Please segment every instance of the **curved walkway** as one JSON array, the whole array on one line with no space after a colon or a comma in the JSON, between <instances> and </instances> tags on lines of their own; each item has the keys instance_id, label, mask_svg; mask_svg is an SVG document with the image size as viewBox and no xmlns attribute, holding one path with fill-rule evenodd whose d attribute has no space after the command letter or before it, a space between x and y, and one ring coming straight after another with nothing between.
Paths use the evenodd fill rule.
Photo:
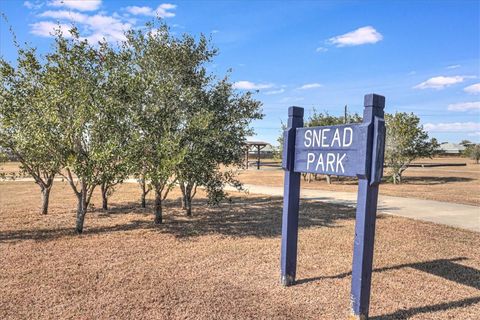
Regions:
<instances>
[{"instance_id":1,"label":"curved walkway","mask_svg":"<svg viewBox=\"0 0 480 320\"><path fill-rule=\"evenodd\" d=\"M394 215L447 225L473 231L480 232L480 207L476 206L429 200L427 200L379 195L378 211L381 213ZM337 192L313 189L301 189L301 199L307 199L318 200L331 203L346 205L355 206L357 194L349 192ZM262 194L276 196L283 196L283 187L276 187L245 184L245 188L251 193ZM235 188L226 188L232 192Z\"/></svg>"}]
</instances>

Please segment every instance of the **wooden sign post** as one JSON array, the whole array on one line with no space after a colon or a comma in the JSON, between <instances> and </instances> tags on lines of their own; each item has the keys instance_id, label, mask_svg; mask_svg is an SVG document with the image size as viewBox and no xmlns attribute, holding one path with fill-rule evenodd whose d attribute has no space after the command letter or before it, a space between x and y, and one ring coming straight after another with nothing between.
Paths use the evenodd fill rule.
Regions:
<instances>
[{"instance_id":1,"label":"wooden sign post","mask_svg":"<svg viewBox=\"0 0 480 320\"><path fill-rule=\"evenodd\" d=\"M352 273L351 300L351 311L354 319L367 319L369 307L376 213L377 208L378 188L383 172L385 136L384 108L385 104L385 97L374 94L365 95L364 102L363 124L355 124L303 128L303 108L297 107L289 107L289 113L288 126L284 133L284 143L282 163L282 167L285 171L284 186L284 198L282 222L281 263L281 283L285 286L289 286L295 283L297 253L298 219L300 191L300 174L303 172L359 177Z\"/></svg>"}]
</instances>

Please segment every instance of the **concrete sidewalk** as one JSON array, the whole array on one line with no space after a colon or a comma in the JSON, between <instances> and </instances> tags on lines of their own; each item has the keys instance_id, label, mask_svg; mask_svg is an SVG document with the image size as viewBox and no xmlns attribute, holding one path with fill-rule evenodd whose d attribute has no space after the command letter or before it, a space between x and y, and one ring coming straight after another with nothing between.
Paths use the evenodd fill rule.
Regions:
<instances>
[{"instance_id":1,"label":"concrete sidewalk","mask_svg":"<svg viewBox=\"0 0 480 320\"><path fill-rule=\"evenodd\" d=\"M480 207L475 206L428 200L387 196L379 196L378 211L381 213L395 215L415 219L442 224L478 232L480 232ZM301 199L307 199L318 200L331 203L353 206L356 206L356 200L357 194L349 192L336 192L321 190L301 188ZM245 188L251 193L262 194L276 196L283 196L283 187L275 187L245 184ZM232 192L235 188L229 188Z\"/></svg>"}]
</instances>

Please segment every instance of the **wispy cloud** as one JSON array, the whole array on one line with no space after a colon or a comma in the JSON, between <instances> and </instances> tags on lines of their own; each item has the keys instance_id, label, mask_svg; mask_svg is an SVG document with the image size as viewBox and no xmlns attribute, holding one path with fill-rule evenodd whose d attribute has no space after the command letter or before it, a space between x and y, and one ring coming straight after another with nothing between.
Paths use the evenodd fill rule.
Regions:
<instances>
[{"instance_id":1,"label":"wispy cloud","mask_svg":"<svg viewBox=\"0 0 480 320\"><path fill-rule=\"evenodd\" d=\"M40 9L43 5L43 3L42 2L34 1L24 1L23 5L27 8L33 10L31 9L37 10L35 9Z\"/></svg>"},{"instance_id":2,"label":"wispy cloud","mask_svg":"<svg viewBox=\"0 0 480 320\"><path fill-rule=\"evenodd\" d=\"M371 26L366 26L357 29L348 33L330 38L328 42L338 47L353 46L376 43L382 40L383 38L382 34L381 34Z\"/></svg>"},{"instance_id":3,"label":"wispy cloud","mask_svg":"<svg viewBox=\"0 0 480 320\"><path fill-rule=\"evenodd\" d=\"M463 82L466 78L470 78L469 77L463 76L436 76L438 77L433 77L413 87L416 89L426 89L430 88L435 89L443 89L446 87L459 83Z\"/></svg>"},{"instance_id":4,"label":"wispy cloud","mask_svg":"<svg viewBox=\"0 0 480 320\"><path fill-rule=\"evenodd\" d=\"M170 11L175 9L176 5L171 4L167 3L163 3L165 4L160 4L156 9L146 6L129 6L124 9L129 13L134 15L153 16L157 16L163 18L167 18L174 17L175 13Z\"/></svg>"},{"instance_id":5,"label":"wispy cloud","mask_svg":"<svg viewBox=\"0 0 480 320\"><path fill-rule=\"evenodd\" d=\"M449 123L427 123L424 125L424 129L430 132L471 132L480 131L480 123L474 122L451 122Z\"/></svg>"},{"instance_id":6,"label":"wispy cloud","mask_svg":"<svg viewBox=\"0 0 480 320\"><path fill-rule=\"evenodd\" d=\"M319 83L307 83L309 84L305 84L298 88L298 89L303 90L318 88L323 87L323 85Z\"/></svg>"},{"instance_id":7,"label":"wispy cloud","mask_svg":"<svg viewBox=\"0 0 480 320\"><path fill-rule=\"evenodd\" d=\"M448 110L451 111L463 111L480 110L480 101L476 101L474 102L466 102L456 103L448 105Z\"/></svg>"},{"instance_id":8,"label":"wispy cloud","mask_svg":"<svg viewBox=\"0 0 480 320\"><path fill-rule=\"evenodd\" d=\"M42 22L37 22L29 25L31 28L30 33L40 36L44 37L48 37L52 36L55 32L56 30L60 30L65 37L71 37L71 35L69 31L71 28L71 26L66 24L60 24L48 21L40 21Z\"/></svg>"},{"instance_id":9,"label":"wispy cloud","mask_svg":"<svg viewBox=\"0 0 480 320\"><path fill-rule=\"evenodd\" d=\"M450 65L445 68L447 69L456 69L461 67L461 65L457 64L453 65Z\"/></svg>"},{"instance_id":10,"label":"wispy cloud","mask_svg":"<svg viewBox=\"0 0 480 320\"><path fill-rule=\"evenodd\" d=\"M271 95L280 94L285 92L285 89L282 88L278 90L273 90L265 92L266 95Z\"/></svg>"},{"instance_id":11,"label":"wispy cloud","mask_svg":"<svg viewBox=\"0 0 480 320\"><path fill-rule=\"evenodd\" d=\"M319 53L328 51L328 49L324 47L317 47L316 49L316 53L317 52Z\"/></svg>"},{"instance_id":12,"label":"wispy cloud","mask_svg":"<svg viewBox=\"0 0 480 320\"><path fill-rule=\"evenodd\" d=\"M94 11L99 9L102 3L102 0L53 0L49 2L48 3L49 6L60 7L64 7L81 11Z\"/></svg>"},{"instance_id":13,"label":"wispy cloud","mask_svg":"<svg viewBox=\"0 0 480 320\"><path fill-rule=\"evenodd\" d=\"M253 90L268 89L273 87L274 85L270 83L263 83L265 84L251 82L249 81L238 81L233 84L233 88L235 89L248 90Z\"/></svg>"},{"instance_id":14,"label":"wispy cloud","mask_svg":"<svg viewBox=\"0 0 480 320\"><path fill-rule=\"evenodd\" d=\"M280 100L280 103L290 103L302 101L306 98L303 97L285 97Z\"/></svg>"},{"instance_id":15,"label":"wispy cloud","mask_svg":"<svg viewBox=\"0 0 480 320\"><path fill-rule=\"evenodd\" d=\"M69 20L74 22L83 23L88 20L89 16L85 14L71 11L63 10L51 11L53 10L49 10L37 15L40 17L45 17L57 19L62 20Z\"/></svg>"},{"instance_id":16,"label":"wispy cloud","mask_svg":"<svg viewBox=\"0 0 480 320\"><path fill-rule=\"evenodd\" d=\"M476 83L476 84L471 85L464 88L464 91L471 94L480 94L480 83Z\"/></svg>"}]
</instances>

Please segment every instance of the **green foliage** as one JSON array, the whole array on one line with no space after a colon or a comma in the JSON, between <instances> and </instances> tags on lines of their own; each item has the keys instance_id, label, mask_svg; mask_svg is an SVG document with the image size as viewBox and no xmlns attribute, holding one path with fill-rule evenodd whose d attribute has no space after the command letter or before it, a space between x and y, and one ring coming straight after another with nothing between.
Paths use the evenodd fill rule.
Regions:
<instances>
[{"instance_id":1,"label":"green foliage","mask_svg":"<svg viewBox=\"0 0 480 320\"><path fill-rule=\"evenodd\" d=\"M46 214L48 210L48 195L53 183L54 176L60 169L62 162L63 148L58 138L57 134L59 127L55 112L55 106L50 100L49 93L45 84L47 70L40 60L35 49L31 48L24 49L17 46L18 52L17 65L13 66L3 59L0 59L0 146L3 151L18 159L24 172L32 176L44 195L42 213Z\"/></svg>"},{"instance_id":2,"label":"green foliage","mask_svg":"<svg viewBox=\"0 0 480 320\"><path fill-rule=\"evenodd\" d=\"M314 109L313 115L309 117L305 124L306 127L326 126L346 124L353 123L358 123L362 122L362 118L359 114L355 113L350 115L347 115L347 119L345 121L345 116L336 116L330 115L327 111L324 113L319 113Z\"/></svg>"},{"instance_id":3,"label":"green foliage","mask_svg":"<svg viewBox=\"0 0 480 320\"><path fill-rule=\"evenodd\" d=\"M414 159L422 157L432 157L436 152L438 145L436 139L429 139L427 132L423 130L423 126L420 125L420 118L413 113L403 113L385 114L387 132L386 133L385 164L390 169L394 183L401 182L402 174L408 167L408 166Z\"/></svg>"},{"instance_id":4,"label":"green foliage","mask_svg":"<svg viewBox=\"0 0 480 320\"><path fill-rule=\"evenodd\" d=\"M177 175L179 179L183 195L183 204L187 214L191 214L191 203L197 187L202 186L206 188L210 203L215 204L225 198L224 185L229 184L241 188L240 182L235 179L235 173L227 168L232 165L237 166L242 165L245 150L244 145L247 136L253 133L250 124L252 120L261 118L263 114L259 113L260 103L252 98L251 93L237 94L228 79L228 77L214 84L207 90L198 87L198 97L185 105L187 118L185 120L186 125L182 131L182 145L186 150L185 156L177 168Z\"/></svg>"},{"instance_id":5,"label":"green foliage","mask_svg":"<svg viewBox=\"0 0 480 320\"><path fill-rule=\"evenodd\" d=\"M19 50L18 68L0 59L0 149L20 159L24 170L28 171L40 185L52 182L55 174L60 173L66 178L78 199L76 232L81 233L86 212L95 188L101 186L105 210L107 206L107 197L113 192L115 185L132 175L138 177L144 190L143 195L151 188L155 193L155 223L162 223L162 202L178 181L191 201L197 186L205 186L211 203L217 203L225 196L223 189L227 183L240 188L240 183L236 180L232 171L220 170L221 166L240 165L243 157L243 144L252 131L250 124L252 120L261 118L260 103L252 98L251 93L237 94L226 77L219 81L206 72L206 65L216 54L216 49L211 48L208 40L202 35L198 40L186 34L181 37L172 36L167 26L156 20L143 29L126 32L126 41L113 46L106 43L90 44L80 36L76 27L70 30L71 37L64 37L58 29L52 50L41 60L33 49Z\"/></svg>"}]
</instances>

